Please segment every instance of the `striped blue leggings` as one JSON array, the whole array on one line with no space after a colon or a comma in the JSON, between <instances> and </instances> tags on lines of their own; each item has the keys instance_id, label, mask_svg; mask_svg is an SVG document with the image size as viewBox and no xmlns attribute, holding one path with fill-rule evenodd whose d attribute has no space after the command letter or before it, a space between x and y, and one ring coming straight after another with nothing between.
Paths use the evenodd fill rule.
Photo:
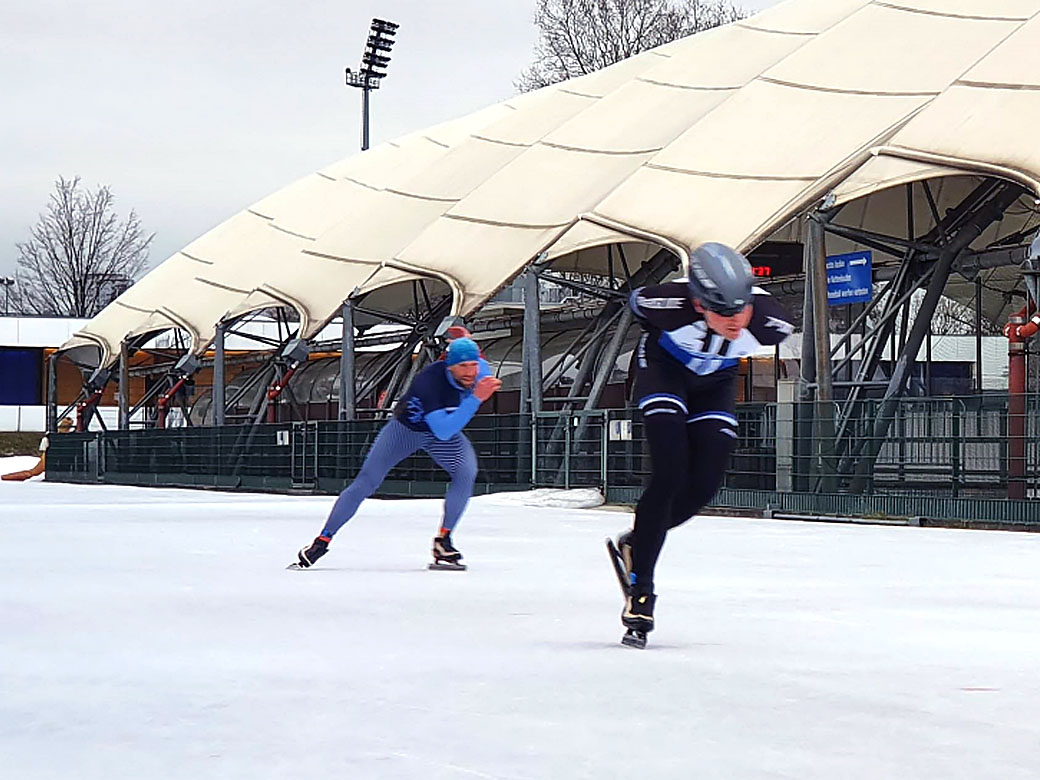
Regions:
<instances>
[{"instance_id":1,"label":"striped blue leggings","mask_svg":"<svg viewBox=\"0 0 1040 780\"><path fill-rule=\"evenodd\" d=\"M442 442L429 432L415 431L392 418L375 439L358 476L339 496L320 535L330 538L354 515L362 502L376 491L392 468L419 450L423 450L450 475L451 481L445 496L442 527L450 531L455 527L471 496L477 473L476 453L469 441L461 432Z\"/></svg>"}]
</instances>

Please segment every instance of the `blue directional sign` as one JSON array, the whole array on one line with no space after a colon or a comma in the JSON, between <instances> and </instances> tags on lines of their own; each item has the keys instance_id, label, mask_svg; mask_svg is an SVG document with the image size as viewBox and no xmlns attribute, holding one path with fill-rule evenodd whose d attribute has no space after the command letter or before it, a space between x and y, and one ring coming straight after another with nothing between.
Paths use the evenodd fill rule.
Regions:
<instances>
[{"instance_id":1,"label":"blue directional sign","mask_svg":"<svg viewBox=\"0 0 1040 780\"><path fill-rule=\"evenodd\" d=\"M830 306L836 306L870 301L873 293L872 252L868 250L852 253L828 256L826 262L828 282L827 286L828 302Z\"/></svg>"}]
</instances>

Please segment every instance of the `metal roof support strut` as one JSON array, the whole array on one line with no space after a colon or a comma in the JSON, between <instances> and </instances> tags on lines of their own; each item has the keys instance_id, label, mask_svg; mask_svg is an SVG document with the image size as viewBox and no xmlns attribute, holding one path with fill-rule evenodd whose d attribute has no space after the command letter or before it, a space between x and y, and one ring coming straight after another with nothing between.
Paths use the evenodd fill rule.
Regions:
<instances>
[{"instance_id":1,"label":"metal roof support strut","mask_svg":"<svg viewBox=\"0 0 1040 780\"><path fill-rule=\"evenodd\" d=\"M905 390L911 367L916 358L948 279L961 252L991 224L1002 217L1004 213L1023 193L1022 185L1002 182L991 199L977 210L945 245L918 311L904 350L896 363L870 437L858 462L855 476L850 486L850 492L863 492L898 405L898 399Z\"/></svg>"}]
</instances>

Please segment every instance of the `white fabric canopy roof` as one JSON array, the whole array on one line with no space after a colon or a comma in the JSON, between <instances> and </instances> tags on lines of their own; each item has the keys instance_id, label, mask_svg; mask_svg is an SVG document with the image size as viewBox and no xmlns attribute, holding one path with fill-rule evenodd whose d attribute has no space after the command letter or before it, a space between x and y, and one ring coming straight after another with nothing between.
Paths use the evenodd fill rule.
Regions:
<instances>
[{"instance_id":1,"label":"white fabric canopy roof","mask_svg":"<svg viewBox=\"0 0 1040 780\"><path fill-rule=\"evenodd\" d=\"M290 305L299 312L303 337L315 334L349 295L416 278L437 279L453 292L455 313L470 314L543 251L573 266L597 246L622 242L651 247L681 248L714 239L748 250L829 193L848 201L900 183L967 172L1013 179L1040 193L1040 147L1033 138L1040 115L1040 0L788 0L754 17L660 47L590 75L520 96L456 121L420 131L330 166L262 200L206 234L156 268L84 327L64 348L91 345L100 348L102 365L113 363L126 337L178 326L189 333L194 352L208 347L218 321L275 305Z\"/></svg>"}]
</instances>

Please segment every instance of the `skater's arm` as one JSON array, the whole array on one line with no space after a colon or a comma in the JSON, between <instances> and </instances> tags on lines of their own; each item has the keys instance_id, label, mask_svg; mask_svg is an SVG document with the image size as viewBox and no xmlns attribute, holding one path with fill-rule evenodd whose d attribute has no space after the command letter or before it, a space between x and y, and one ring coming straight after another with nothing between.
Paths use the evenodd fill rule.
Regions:
<instances>
[{"instance_id":1,"label":"skater's arm","mask_svg":"<svg viewBox=\"0 0 1040 780\"><path fill-rule=\"evenodd\" d=\"M665 284L638 288L629 295L628 305L638 321L644 325L664 330L670 330L690 323L693 318L699 318L696 314L685 283L667 283Z\"/></svg>"},{"instance_id":2,"label":"skater's arm","mask_svg":"<svg viewBox=\"0 0 1040 780\"><path fill-rule=\"evenodd\" d=\"M446 409L436 409L426 414L424 418L431 431L439 440L447 440L461 431L479 409L480 405L498 390L502 384L497 378L486 376L477 380L473 386L471 393L464 396L459 402L458 406L450 412Z\"/></svg>"},{"instance_id":3,"label":"skater's arm","mask_svg":"<svg viewBox=\"0 0 1040 780\"><path fill-rule=\"evenodd\" d=\"M471 394L463 398L456 409L450 412L444 409L435 410L426 414L424 418L431 431L438 440L447 440L460 432L476 413L483 401Z\"/></svg>"},{"instance_id":4,"label":"skater's arm","mask_svg":"<svg viewBox=\"0 0 1040 780\"><path fill-rule=\"evenodd\" d=\"M764 346L770 346L778 344L785 340L794 330L793 319L787 311L769 294L756 288L753 298L753 314L747 330Z\"/></svg>"}]
</instances>

